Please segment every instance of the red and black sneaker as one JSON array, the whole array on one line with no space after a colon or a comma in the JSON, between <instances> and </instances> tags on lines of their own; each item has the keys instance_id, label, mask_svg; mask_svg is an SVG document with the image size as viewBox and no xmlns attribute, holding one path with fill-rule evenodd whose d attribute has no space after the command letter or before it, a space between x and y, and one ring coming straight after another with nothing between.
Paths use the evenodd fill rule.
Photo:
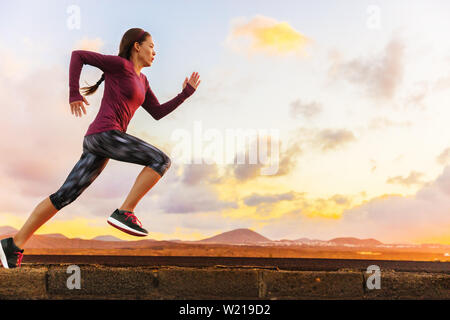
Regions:
<instances>
[{"instance_id":1,"label":"red and black sneaker","mask_svg":"<svg viewBox=\"0 0 450 320\"><path fill-rule=\"evenodd\" d=\"M23 255L24 250L17 247L14 243L13 238L7 238L0 241L0 259L3 266L5 269L20 267L22 261Z\"/></svg>"},{"instance_id":2,"label":"red and black sneaker","mask_svg":"<svg viewBox=\"0 0 450 320\"><path fill-rule=\"evenodd\" d=\"M116 209L108 219L107 222L114 227L126 233L136 236L141 236L139 237L147 236L148 234L147 230L143 229L141 223L138 219L133 212L122 210Z\"/></svg>"}]
</instances>

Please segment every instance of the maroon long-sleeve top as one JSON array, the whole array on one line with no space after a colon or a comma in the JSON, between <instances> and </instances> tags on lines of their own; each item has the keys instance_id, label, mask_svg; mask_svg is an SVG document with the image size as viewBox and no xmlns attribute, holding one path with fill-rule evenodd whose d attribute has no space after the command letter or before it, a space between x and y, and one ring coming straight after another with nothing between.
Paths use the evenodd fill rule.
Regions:
<instances>
[{"instance_id":1,"label":"maroon long-sleeve top","mask_svg":"<svg viewBox=\"0 0 450 320\"><path fill-rule=\"evenodd\" d=\"M195 92L195 89L189 84L174 98L162 104L160 104L157 98L151 89L146 76L141 72L139 76L135 71L133 63L129 60L115 55L106 55L90 51L80 50L76 50L72 52L69 71L69 102L78 101L83 101L82 96L79 91L79 81L82 68L84 64L91 65L97 67L103 71L105 76L105 84L104 93L98 114L87 130L85 136L96 133L115 129L126 132L129 123L135 112L141 105L154 119L159 120L177 108L181 103Z\"/></svg>"}]
</instances>

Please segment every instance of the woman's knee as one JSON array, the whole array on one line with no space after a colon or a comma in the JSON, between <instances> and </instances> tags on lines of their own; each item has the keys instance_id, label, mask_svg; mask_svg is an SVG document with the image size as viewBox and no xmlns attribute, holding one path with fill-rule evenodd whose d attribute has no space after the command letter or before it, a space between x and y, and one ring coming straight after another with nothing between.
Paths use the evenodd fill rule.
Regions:
<instances>
[{"instance_id":1,"label":"woman's knee","mask_svg":"<svg viewBox=\"0 0 450 320\"><path fill-rule=\"evenodd\" d=\"M57 210L60 210L71 203L76 200L80 194L81 193L68 192L67 190L59 189L59 190L49 196L50 200L54 206Z\"/></svg>"},{"instance_id":2,"label":"woman's knee","mask_svg":"<svg viewBox=\"0 0 450 320\"><path fill-rule=\"evenodd\" d=\"M160 161L152 161L152 163L148 164L147 167L149 167L153 169L155 171L162 177L167 171L170 167L171 165L171 161L169 157L163 153Z\"/></svg>"}]
</instances>

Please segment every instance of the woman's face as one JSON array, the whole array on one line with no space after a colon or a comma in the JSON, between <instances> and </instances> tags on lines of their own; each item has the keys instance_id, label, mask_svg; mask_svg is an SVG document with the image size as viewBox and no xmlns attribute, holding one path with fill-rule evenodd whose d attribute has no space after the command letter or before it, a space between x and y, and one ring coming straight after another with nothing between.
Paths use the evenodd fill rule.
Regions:
<instances>
[{"instance_id":1,"label":"woman's face","mask_svg":"<svg viewBox=\"0 0 450 320\"><path fill-rule=\"evenodd\" d=\"M143 63L145 67L151 66L153 61L156 54L155 50L154 49L154 43L151 36L147 36L145 42L144 40L140 46L140 49L138 53L138 56Z\"/></svg>"}]
</instances>

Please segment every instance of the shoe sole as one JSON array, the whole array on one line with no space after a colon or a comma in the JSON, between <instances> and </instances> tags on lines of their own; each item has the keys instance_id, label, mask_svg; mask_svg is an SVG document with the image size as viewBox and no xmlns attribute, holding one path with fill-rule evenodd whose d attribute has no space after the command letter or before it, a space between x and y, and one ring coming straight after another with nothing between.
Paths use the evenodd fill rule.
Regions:
<instances>
[{"instance_id":1,"label":"shoe sole","mask_svg":"<svg viewBox=\"0 0 450 320\"><path fill-rule=\"evenodd\" d=\"M6 254L4 252L2 244L0 242L0 259L2 264L4 268L9 269L8 262L7 264Z\"/></svg>"},{"instance_id":2,"label":"shoe sole","mask_svg":"<svg viewBox=\"0 0 450 320\"><path fill-rule=\"evenodd\" d=\"M111 217L110 216L107 220L108 224L126 233L134 236L143 237L149 235L146 233L140 232L129 227L117 220Z\"/></svg>"}]
</instances>

